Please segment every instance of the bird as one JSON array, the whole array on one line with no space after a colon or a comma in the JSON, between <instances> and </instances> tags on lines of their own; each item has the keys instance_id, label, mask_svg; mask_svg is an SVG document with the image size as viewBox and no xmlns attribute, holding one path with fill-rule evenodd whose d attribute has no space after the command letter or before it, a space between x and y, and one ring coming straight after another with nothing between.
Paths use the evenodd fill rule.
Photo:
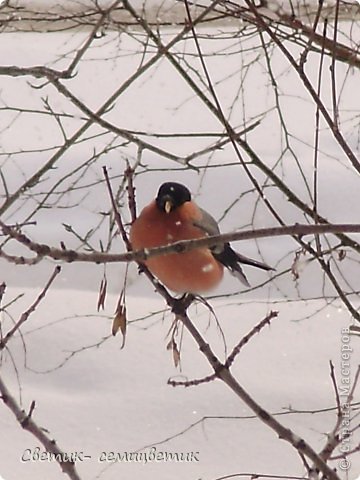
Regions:
<instances>
[{"instance_id":1,"label":"bird","mask_svg":"<svg viewBox=\"0 0 360 480\"><path fill-rule=\"evenodd\" d=\"M220 234L220 229L216 221L212 216L193 201L189 189L181 183L173 182L166 182L160 186L156 198L143 208L140 214L130 227L129 237L133 250L149 249L171 244L178 241L202 238L208 236ZM177 294L183 294L190 293L196 295L201 295L214 289L222 280L225 267L246 286L251 287L240 265L245 264L268 271L275 270L266 264L247 257L233 250L229 242L225 242L211 247L202 247L182 252L174 252L167 254L148 258L143 263L157 279L169 289Z\"/></svg>"}]
</instances>

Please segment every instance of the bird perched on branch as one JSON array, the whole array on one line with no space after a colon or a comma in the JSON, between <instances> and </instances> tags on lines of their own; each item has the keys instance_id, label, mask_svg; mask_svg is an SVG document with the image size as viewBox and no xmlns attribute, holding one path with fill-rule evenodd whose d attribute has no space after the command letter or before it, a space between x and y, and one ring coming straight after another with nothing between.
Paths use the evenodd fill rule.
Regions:
<instances>
[{"instance_id":1,"label":"bird perched on branch","mask_svg":"<svg viewBox=\"0 0 360 480\"><path fill-rule=\"evenodd\" d=\"M161 185L156 198L142 210L139 216L131 226L130 235L130 240L134 250L147 249L167 245L178 241L201 238L211 235L218 235L220 231L217 223L213 217L191 200L191 193L184 185L173 182L168 182ZM236 252L231 247L228 242L210 247L203 247L179 253L172 253L148 258L144 263L148 268L163 284L176 293L190 293L197 294L207 292L219 284L223 276L224 266L245 285L249 287L249 283L239 263L253 266L268 271L274 269L265 264L249 258Z\"/></svg>"}]
</instances>

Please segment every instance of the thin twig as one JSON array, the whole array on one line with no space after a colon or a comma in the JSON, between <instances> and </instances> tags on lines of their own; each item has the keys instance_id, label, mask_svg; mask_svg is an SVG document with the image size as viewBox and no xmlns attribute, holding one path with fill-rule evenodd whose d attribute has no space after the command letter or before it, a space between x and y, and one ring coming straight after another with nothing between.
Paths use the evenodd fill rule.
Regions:
<instances>
[{"instance_id":1,"label":"thin twig","mask_svg":"<svg viewBox=\"0 0 360 480\"><path fill-rule=\"evenodd\" d=\"M121 216L117 207L115 199L112 190L109 177L108 174L107 169L104 165L103 170L103 171L107 187L111 202L112 206L112 208L115 218L115 220L122 238L126 246L127 251L131 251L132 249L131 245L126 232L125 229Z\"/></svg>"},{"instance_id":2,"label":"thin twig","mask_svg":"<svg viewBox=\"0 0 360 480\"><path fill-rule=\"evenodd\" d=\"M318 164L319 144L320 118L320 113L319 106L320 105L316 104L315 123L315 134L314 157L313 180L314 214L314 218L315 224L319 224L318 211L318 182L319 174L318 170L319 166ZM324 56L324 46L323 44L321 52L318 78L317 93L320 99L321 92L323 67ZM320 239L319 235L315 235L315 240L317 253L318 257L322 255L322 251ZM323 36L326 37L327 23L325 18L323 32Z\"/></svg>"},{"instance_id":3,"label":"thin twig","mask_svg":"<svg viewBox=\"0 0 360 480\"><path fill-rule=\"evenodd\" d=\"M173 379L172 378L167 381L167 384L174 387L182 386L185 387L197 386L201 384L208 383L214 380L217 378L215 374L212 374L207 376L200 379L186 380L182 381Z\"/></svg>"},{"instance_id":4,"label":"thin twig","mask_svg":"<svg viewBox=\"0 0 360 480\"><path fill-rule=\"evenodd\" d=\"M332 60L330 69L331 73L331 82L332 96L333 116L334 128L338 130L339 128L339 115L337 102L336 81L336 62L335 47L332 52ZM334 27L334 34L333 39L334 45L337 45L338 24L339 18L339 0L336 0L335 10ZM323 36L326 37L326 35Z\"/></svg>"},{"instance_id":5,"label":"thin twig","mask_svg":"<svg viewBox=\"0 0 360 480\"><path fill-rule=\"evenodd\" d=\"M321 13L323 6L324 0L318 0L318 5L312 29L312 33L308 36L308 41L305 48L301 54L300 59L299 65L303 68L304 68L304 64L306 63L308 54L316 35L316 31L320 18ZM322 42L322 49L324 45L324 42Z\"/></svg>"},{"instance_id":6,"label":"thin twig","mask_svg":"<svg viewBox=\"0 0 360 480\"><path fill-rule=\"evenodd\" d=\"M329 362L330 366L330 375L332 382L334 390L337 408L337 414L340 419L342 414L341 408L341 404L340 401L339 392L336 380L334 366L332 361Z\"/></svg>"},{"instance_id":7,"label":"thin twig","mask_svg":"<svg viewBox=\"0 0 360 480\"><path fill-rule=\"evenodd\" d=\"M137 217L136 206L135 187L133 182L134 176L134 169L131 167L129 162L127 160L127 168L125 174L127 180L128 202L129 209L131 217L131 221L134 222ZM142 147L139 147L138 150L137 160L137 164L141 164Z\"/></svg>"},{"instance_id":8,"label":"thin twig","mask_svg":"<svg viewBox=\"0 0 360 480\"><path fill-rule=\"evenodd\" d=\"M4 349L8 342L19 329L28 319L31 314L35 311L41 301L45 296L51 285L61 270L61 266L56 266L51 276L43 289L37 298L31 306L24 312L22 314L19 319L15 324L0 341L0 351Z\"/></svg>"},{"instance_id":9,"label":"thin twig","mask_svg":"<svg viewBox=\"0 0 360 480\"><path fill-rule=\"evenodd\" d=\"M253 327L251 331L243 337L233 349L227 358L225 362L225 367L228 368L232 365L236 357L240 352L243 346L248 343L251 338L262 330L266 325L270 325L271 320L279 315L277 311L271 311L265 318L254 327Z\"/></svg>"}]
</instances>

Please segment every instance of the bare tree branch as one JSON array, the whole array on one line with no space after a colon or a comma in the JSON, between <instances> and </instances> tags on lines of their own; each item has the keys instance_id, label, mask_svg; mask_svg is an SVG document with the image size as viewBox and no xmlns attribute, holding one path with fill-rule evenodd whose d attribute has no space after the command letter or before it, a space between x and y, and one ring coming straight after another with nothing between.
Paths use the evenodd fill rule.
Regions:
<instances>
[{"instance_id":1,"label":"bare tree branch","mask_svg":"<svg viewBox=\"0 0 360 480\"><path fill-rule=\"evenodd\" d=\"M301 237L308 235L345 232L352 233L360 233L360 225L356 224L320 225L308 225L296 224L292 226L284 226L243 231L211 236L192 240L186 240L173 243L166 246L142 250L119 254L110 254L98 252L94 253L85 253L72 250L60 249L31 241L25 234L21 233L5 224L0 219L0 226L4 233L28 248L39 256L52 258L56 260L62 260L66 262L72 262L76 261L81 262L106 263L115 262L144 261L154 256L169 254L173 252L180 253L203 247L210 247L222 243L243 240L282 236L297 236Z\"/></svg>"}]
</instances>

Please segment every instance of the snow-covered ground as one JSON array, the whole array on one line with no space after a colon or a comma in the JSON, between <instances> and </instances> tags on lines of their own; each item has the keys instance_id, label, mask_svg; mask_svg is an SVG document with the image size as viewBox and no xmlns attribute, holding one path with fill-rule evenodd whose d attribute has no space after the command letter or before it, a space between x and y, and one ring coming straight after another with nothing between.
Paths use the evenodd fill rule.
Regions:
<instances>
[{"instance_id":1,"label":"snow-covered ground","mask_svg":"<svg viewBox=\"0 0 360 480\"><path fill-rule=\"evenodd\" d=\"M9 354L3 359L2 373L13 393L21 398L24 409L28 409L32 400L37 401L33 418L55 438L64 450L90 456L77 464L79 472L83 479L149 479L213 479L226 475L248 472L290 476L304 474L300 460L292 448L261 423L227 387L218 381L186 389L167 386L168 377L199 378L212 372L186 331L183 337L181 350L182 370L174 368L171 354L166 348L172 315L162 313L164 305L154 296L143 298L128 297L129 328L125 348L120 351L120 337L110 337L100 347L83 348L96 344L111 332L111 319L95 314L96 294L52 289L43 303L23 328L23 338L12 341ZM279 420L310 442L316 450L320 450L336 420L336 411L311 414L307 412L336 406L329 372L329 360L334 363L339 384L341 379L341 329L349 326L350 318L344 310L335 306L322 309L319 301L308 305L281 303L270 307L279 310L279 316L245 347L235 363L233 371L243 387L267 410L280 413ZM60 479L63 475L55 462L36 462L38 443L18 426L12 414L2 406L0 413L2 438L0 471L6 480L43 478ZM229 302L215 302L214 306L224 333L228 350L268 312L269 305L265 303L242 302L240 298ZM224 354L223 340L215 323L203 306L192 309L191 318L222 359ZM154 446L157 452L188 453L193 461L153 461ZM147 452L149 460L110 462L112 452L124 455L131 452ZM353 456L348 478L356 479L360 471L360 457ZM16 310L32 302L38 292L27 289ZM351 360L352 376L359 360L355 338L350 341L354 348ZM107 312L111 314L117 299L109 296ZM23 290L11 289L6 296L7 301ZM162 311L148 319L135 321L156 311ZM70 353L81 350L60 367ZM12 362L18 367L16 376ZM202 417L212 417L201 422Z\"/></svg>"}]
</instances>

